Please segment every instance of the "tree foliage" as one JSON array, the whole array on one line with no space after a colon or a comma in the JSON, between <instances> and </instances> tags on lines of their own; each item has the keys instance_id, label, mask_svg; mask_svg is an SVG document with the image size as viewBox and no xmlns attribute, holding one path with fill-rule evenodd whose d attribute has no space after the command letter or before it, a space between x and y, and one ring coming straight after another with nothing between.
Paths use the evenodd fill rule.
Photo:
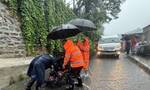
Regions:
<instances>
[{"instance_id":1,"label":"tree foliage","mask_svg":"<svg viewBox=\"0 0 150 90\"><path fill-rule=\"evenodd\" d=\"M57 41L49 41L51 42L46 41L46 37L49 31L55 26L65 23L71 19L75 18L76 16L82 18L88 19L94 22L98 28L98 29L103 30L103 26L102 25L107 22L109 22L113 19L119 18L118 17L118 13L121 11L120 8L121 3L125 0L72 0L74 1L74 5L73 10L63 2L66 0L0 0L4 3L12 10L12 15L17 16L15 15L19 16L19 19L21 23L21 30L22 30L26 46L27 51L29 55L33 54L35 50L35 48L37 48L41 47L41 48L45 47L46 44L50 44L49 45L51 49L51 52L57 52L62 50L61 46L61 42L59 40ZM102 32L98 31L90 33L86 32L85 35L88 35L92 42L95 38L99 38L100 34L102 34Z\"/></svg>"},{"instance_id":2,"label":"tree foliage","mask_svg":"<svg viewBox=\"0 0 150 90\"><path fill-rule=\"evenodd\" d=\"M114 19L118 18L118 14L121 10L120 7L121 3L125 0L74 0L77 2L75 3L74 4L74 12L77 16L89 19L96 23L100 24L102 23L103 25L103 23L111 21L113 19Z\"/></svg>"},{"instance_id":3,"label":"tree foliage","mask_svg":"<svg viewBox=\"0 0 150 90\"><path fill-rule=\"evenodd\" d=\"M91 43L91 47L93 51L94 45L93 41L98 40L103 33L104 28L103 25L104 23L108 23L109 22L113 19L117 19L118 17L118 13L121 11L120 6L125 0L73 0L73 10L77 17L88 19L94 22L97 27L98 30L95 32L85 32L84 34L88 36L89 38L90 36Z\"/></svg>"},{"instance_id":4,"label":"tree foliage","mask_svg":"<svg viewBox=\"0 0 150 90\"><path fill-rule=\"evenodd\" d=\"M53 50L58 51L59 51L63 48L60 47L61 44L60 41L53 41L49 42L46 41L46 37L48 33L52 28L54 26L56 26L65 23L71 19L75 17L75 15L71 9L67 6L65 4L63 0L3 0L2 2L8 5L10 9L11 9L14 16L17 15L18 15L21 22L21 30L22 30L25 42L27 51L29 55L33 54L35 50L35 48L37 48L41 47L41 48L45 47L47 43L48 43L52 46L50 47L52 51L50 52L53 52Z\"/></svg>"},{"instance_id":5,"label":"tree foliage","mask_svg":"<svg viewBox=\"0 0 150 90\"><path fill-rule=\"evenodd\" d=\"M74 1L73 10L74 8L74 13L79 17L89 19L94 22L99 29L103 29L102 25L105 23L107 23L111 21L113 19L114 19L118 18L118 14L121 10L120 7L121 3L122 3L126 0L72 0ZM97 33L99 32L94 32Z\"/></svg>"}]
</instances>

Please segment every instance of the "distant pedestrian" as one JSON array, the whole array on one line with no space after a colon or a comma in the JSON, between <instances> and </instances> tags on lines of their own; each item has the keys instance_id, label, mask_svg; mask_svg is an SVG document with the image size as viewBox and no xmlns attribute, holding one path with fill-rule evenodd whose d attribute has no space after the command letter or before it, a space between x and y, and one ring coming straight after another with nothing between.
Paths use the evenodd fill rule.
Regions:
<instances>
[{"instance_id":1,"label":"distant pedestrian","mask_svg":"<svg viewBox=\"0 0 150 90\"><path fill-rule=\"evenodd\" d=\"M124 39L125 41L125 47L127 55L130 53L131 45L131 43L129 35L125 35Z\"/></svg>"},{"instance_id":2,"label":"distant pedestrian","mask_svg":"<svg viewBox=\"0 0 150 90\"><path fill-rule=\"evenodd\" d=\"M131 38L131 49L132 53L135 53L135 47L137 43L137 40L135 35L134 34Z\"/></svg>"},{"instance_id":3,"label":"distant pedestrian","mask_svg":"<svg viewBox=\"0 0 150 90\"><path fill-rule=\"evenodd\" d=\"M124 36L124 35L122 35L121 42L121 50L123 53L125 49Z\"/></svg>"}]
</instances>

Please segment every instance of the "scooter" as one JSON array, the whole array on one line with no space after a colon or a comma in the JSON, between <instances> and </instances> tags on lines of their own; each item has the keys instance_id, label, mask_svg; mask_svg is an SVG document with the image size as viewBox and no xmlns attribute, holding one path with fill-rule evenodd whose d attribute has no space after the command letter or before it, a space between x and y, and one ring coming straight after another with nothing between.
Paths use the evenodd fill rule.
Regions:
<instances>
[{"instance_id":1,"label":"scooter","mask_svg":"<svg viewBox=\"0 0 150 90\"><path fill-rule=\"evenodd\" d=\"M49 87L53 88L65 86L69 85L69 81L68 76L72 78L73 82L75 82L75 78L74 76L69 76L71 75L70 72L71 68L69 64L65 67L68 68L64 70L62 66L63 64L63 59L60 59L56 61L52 67L47 80L46 82L46 86ZM74 83L74 84L71 89L67 89L70 90L74 90L75 84L77 83Z\"/></svg>"}]
</instances>

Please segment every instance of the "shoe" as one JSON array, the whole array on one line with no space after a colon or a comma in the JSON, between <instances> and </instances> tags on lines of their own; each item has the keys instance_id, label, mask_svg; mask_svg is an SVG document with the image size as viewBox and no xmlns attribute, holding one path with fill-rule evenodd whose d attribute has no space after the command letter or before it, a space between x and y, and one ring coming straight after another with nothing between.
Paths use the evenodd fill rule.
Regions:
<instances>
[{"instance_id":1,"label":"shoe","mask_svg":"<svg viewBox=\"0 0 150 90\"><path fill-rule=\"evenodd\" d=\"M78 77L77 80L78 80L78 84L75 86L79 87L83 87L82 81L81 77Z\"/></svg>"},{"instance_id":2,"label":"shoe","mask_svg":"<svg viewBox=\"0 0 150 90\"><path fill-rule=\"evenodd\" d=\"M83 84L76 84L77 87L83 87Z\"/></svg>"}]
</instances>

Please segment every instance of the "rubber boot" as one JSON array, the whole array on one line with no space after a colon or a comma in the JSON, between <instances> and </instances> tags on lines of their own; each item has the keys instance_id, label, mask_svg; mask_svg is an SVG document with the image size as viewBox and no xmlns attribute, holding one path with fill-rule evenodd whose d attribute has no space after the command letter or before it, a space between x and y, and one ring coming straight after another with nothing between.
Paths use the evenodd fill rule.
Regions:
<instances>
[{"instance_id":1,"label":"rubber boot","mask_svg":"<svg viewBox=\"0 0 150 90\"><path fill-rule=\"evenodd\" d=\"M69 87L66 88L66 90L74 90L74 81L70 76L69 79Z\"/></svg>"},{"instance_id":2,"label":"rubber boot","mask_svg":"<svg viewBox=\"0 0 150 90\"><path fill-rule=\"evenodd\" d=\"M38 82L36 84L36 90L40 90L42 83Z\"/></svg>"},{"instance_id":3,"label":"rubber boot","mask_svg":"<svg viewBox=\"0 0 150 90\"><path fill-rule=\"evenodd\" d=\"M79 77L77 78L78 82L77 87L83 87L82 81L81 77Z\"/></svg>"}]
</instances>

